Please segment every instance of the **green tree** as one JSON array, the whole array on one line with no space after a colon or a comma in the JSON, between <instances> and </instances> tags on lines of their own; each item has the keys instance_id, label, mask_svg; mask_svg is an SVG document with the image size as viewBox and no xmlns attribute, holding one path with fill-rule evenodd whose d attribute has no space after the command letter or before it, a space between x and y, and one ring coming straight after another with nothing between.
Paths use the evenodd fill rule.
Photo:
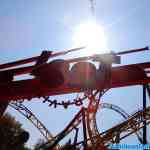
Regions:
<instances>
[{"instance_id":1,"label":"green tree","mask_svg":"<svg viewBox=\"0 0 150 150\"><path fill-rule=\"evenodd\" d=\"M80 150L76 148L71 144L71 140L68 141L68 142L61 146L60 150Z\"/></svg>"},{"instance_id":2,"label":"green tree","mask_svg":"<svg viewBox=\"0 0 150 150\"><path fill-rule=\"evenodd\" d=\"M29 137L28 131L27 133L21 126L23 125L17 121L16 121L14 117L7 113L5 115L0 118L0 150L29 150L25 145L25 144L27 141Z\"/></svg>"},{"instance_id":3,"label":"green tree","mask_svg":"<svg viewBox=\"0 0 150 150\"><path fill-rule=\"evenodd\" d=\"M41 140L40 138L34 146L34 150L62 150L57 148L59 147L56 147L52 149L49 148L50 144L49 146L49 143L42 139Z\"/></svg>"},{"instance_id":4,"label":"green tree","mask_svg":"<svg viewBox=\"0 0 150 150\"><path fill-rule=\"evenodd\" d=\"M42 145L46 142L42 139L39 139L35 145L34 146L34 150L38 150L39 148L41 149L39 150L44 150L44 148L40 148Z\"/></svg>"},{"instance_id":5,"label":"green tree","mask_svg":"<svg viewBox=\"0 0 150 150\"><path fill-rule=\"evenodd\" d=\"M46 141L47 144L45 144L45 141L41 139L40 138L36 144L35 143L34 150L50 150L49 145ZM71 143L71 140L70 140L67 142L63 145L62 145L58 148L54 148L51 150L79 150L79 148L75 148Z\"/></svg>"}]
</instances>

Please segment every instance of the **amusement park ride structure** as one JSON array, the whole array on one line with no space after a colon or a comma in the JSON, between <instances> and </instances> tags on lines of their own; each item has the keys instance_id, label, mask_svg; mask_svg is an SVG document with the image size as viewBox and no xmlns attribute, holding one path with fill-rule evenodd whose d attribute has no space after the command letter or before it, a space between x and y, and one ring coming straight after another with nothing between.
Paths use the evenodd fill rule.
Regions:
<instances>
[{"instance_id":1,"label":"amusement park ride structure","mask_svg":"<svg viewBox=\"0 0 150 150\"><path fill-rule=\"evenodd\" d=\"M121 65L121 56L126 54L135 53L147 50L149 50L149 47L124 51L117 53L113 52L105 54L96 54L91 56L67 59L53 59L55 57L79 50L84 47L74 49L57 53L53 53L52 51L43 51L40 56L25 59L0 65L0 113L3 114L7 107L9 105L17 110L29 119L37 128L42 129L41 132L46 138L49 141L43 145L49 149L56 147L59 148L58 143L74 129L76 133L72 146L76 149L81 146L86 150L89 144L94 149L106 149L110 143L117 143L122 139L134 133L136 134L140 142L147 144L147 134L146 130L147 126L150 122L150 108L146 104L146 90L150 97L150 87L149 89L150 78L148 75L150 67L150 62L141 63L126 65ZM31 111L24 107L23 102L25 100L31 100L34 98L43 98L45 103L49 103L49 106L54 106L55 108L60 105L64 106L64 108L68 108L71 105L80 106L81 108L79 112L75 116L65 129L57 135L53 137L40 121L37 121ZM102 104L100 101L101 97L109 90L113 88L124 87L134 85L143 85L143 109L138 111L132 115L128 115L125 111L114 105L108 104ZM99 108L106 107L114 110L121 114L126 120L123 122L102 133L99 133L96 121L96 114ZM62 95L72 93L84 93L82 97L78 97L72 101L65 101L59 102L56 100L50 100L50 96ZM78 137L79 124L82 124L83 128L83 134L84 140L79 142ZM14 80L14 76L28 74L32 76L30 79ZM143 128L143 135L137 130ZM87 106L83 105L84 101L88 102ZM94 66L96 61L98 63L98 67ZM35 62L31 65L26 65ZM25 109L25 112L21 111Z\"/></svg>"}]
</instances>

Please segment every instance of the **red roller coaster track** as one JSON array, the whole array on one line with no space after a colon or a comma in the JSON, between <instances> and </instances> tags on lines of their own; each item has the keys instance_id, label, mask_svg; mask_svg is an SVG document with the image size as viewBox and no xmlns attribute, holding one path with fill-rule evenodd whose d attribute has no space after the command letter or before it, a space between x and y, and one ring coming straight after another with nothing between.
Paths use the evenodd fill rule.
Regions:
<instances>
[{"instance_id":1,"label":"red roller coaster track","mask_svg":"<svg viewBox=\"0 0 150 150\"><path fill-rule=\"evenodd\" d=\"M79 118L82 113L83 117L83 126L89 128L89 137L95 136L97 134L93 134L95 130L92 131L90 125L94 123L92 119L94 118L98 108L99 100L92 100L98 91L100 98L105 92L105 90L113 88L128 86L138 85L142 85L150 83L150 78L148 75L150 67L150 62L141 63L126 65L111 65L114 64L120 64L120 60L121 56L126 54L144 51L149 49L148 47L144 47L144 48L128 50L117 53L112 53L95 55L84 57L75 58L63 60L58 59L54 59L48 62L47 61L54 57L67 54L69 52L80 50L81 48L74 49L53 54L51 51L43 51L41 55L30 58L25 59L0 65L0 113L3 113L7 107L10 101L21 101L25 99L30 100L33 98L51 96L63 94L68 94L72 93L90 91L89 96L90 102L87 109L83 109L83 113L78 112L80 114L75 117ZM31 79L24 79L17 81L13 78L18 75L23 75L28 74L34 77ZM53 145L56 145L63 136L64 131L61 136L55 141ZM35 65L21 66L25 64L33 63L34 61ZM84 114L84 110L87 110L87 117L87 126L86 123L86 115ZM85 129L84 130L84 138L85 142L87 138ZM97 69L94 63L96 61L100 65ZM91 142L93 143L96 141L92 140ZM86 142L84 144L86 148ZM93 91L95 93L93 96Z\"/></svg>"},{"instance_id":2,"label":"red roller coaster track","mask_svg":"<svg viewBox=\"0 0 150 150\"><path fill-rule=\"evenodd\" d=\"M15 81L12 80L14 76L23 74L27 74L31 73L34 68L36 68L35 65L30 66L26 67L23 67L12 69L9 68L12 67L24 64L31 62L37 61L40 56L36 57L35 57L10 63L0 65L0 69L5 69L5 71L2 70L0 73L0 80L3 81L0 85L0 101L8 101L24 99L30 99L35 97L48 96L78 92L82 92L86 87L84 84L80 84L77 86L72 86L72 80L68 79L67 83L65 82L56 87L46 86L37 78L29 79L25 80ZM150 83L150 77L147 76L146 73L145 69L150 68L150 62L146 62L146 63L133 64L129 65L124 65L115 67L111 67L111 78L109 83L105 81L105 88L114 88L126 86L136 85L140 85ZM64 60L64 62L69 64L73 62L85 61L89 59L93 60L98 58L100 62L104 60L106 56L107 57L110 58L114 55L110 54L105 54L107 55L95 55L87 57L77 58L66 60ZM96 82L94 83L89 87L87 88L100 90L102 88L102 84L99 80L100 76L96 79ZM132 52L136 52L144 50L148 50L148 47L145 47L145 48L128 51L117 53L116 52L115 56L120 57L120 55ZM54 81L54 77L53 79L49 78L49 84ZM53 74L54 72L50 70L49 69L49 73ZM58 56L55 53L54 56ZM50 64L46 63L44 63L48 65ZM44 66L42 63L42 64L44 69ZM10 82L7 80L11 80Z\"/></svg>"}]
</instances>

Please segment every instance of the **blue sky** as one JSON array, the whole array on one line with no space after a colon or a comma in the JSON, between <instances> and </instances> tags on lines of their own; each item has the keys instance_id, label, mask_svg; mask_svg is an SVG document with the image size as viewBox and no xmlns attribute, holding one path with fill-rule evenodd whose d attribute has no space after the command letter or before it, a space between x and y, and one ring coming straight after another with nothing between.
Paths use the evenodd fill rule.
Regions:
<instances>
[{"instance_id":1,"label":"blue sky","mask_svg":"<svg viewBox=\"0 0 150 150\"><path fill-rule=\"evenodd\" d=\"M1 51L0 59L0 63L3 63L29 57L40 54L43 49L56 50L61 50L73 47L72 37L74 29L77 25L88 20L91 16L89 0L46 0L42 1L38 0L12 0L14 1L6 0L0 0L0 53ZM107 38L107 48L116 51L147 46L150 45L149 39L150 31L150 23L149 10L150 0L144 0L140 1L136 0L126 0L122 1L118 0L95 0L95 15L98 22L105 30L105 35ZM71 108L67 110L48 108L47 104L43 104L38 100L31 102L26 102L26 105L34 112L53 134L55 134L62 130L78 110L79 109ZM142 92L141 87L136 87L124 88L111 90L103 99L102 101L116 104L123 108L128 112L132 112L141 105ZM22 122L24 127L32 133L31 138L28 144L31 145L36 142L38 138L42 137L38 131L25 119L19 114L10 108L7 110L12 113ZM128 56L124 56L121 63L126 64L140 62L149 61L150 57L150 52L143 52L145 53ZM110 122L117 123L116 119L122 119L116 113L116 118L112 119L110 110L101 115L105 116L102 122L106 125ZM126 142L134 143L138 142L133 137L126 139ZM67 95L62 98L67 99Z\"/></svg>"}]
</instances>

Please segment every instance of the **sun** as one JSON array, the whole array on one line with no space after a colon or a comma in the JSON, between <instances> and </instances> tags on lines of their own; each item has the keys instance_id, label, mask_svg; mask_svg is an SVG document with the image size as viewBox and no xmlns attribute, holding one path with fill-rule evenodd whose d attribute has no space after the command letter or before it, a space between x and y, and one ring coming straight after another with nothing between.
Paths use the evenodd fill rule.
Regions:
<instances>
[{"instance_id":1,"label":"sun","mask_svg":"<svg viewBox=\"0 0 150 150\"><path fill-rule=\"evenodd\" d=\"M89 21L88 22L80 24L75 28L73 36L73 42L76 47L84 46L86 47L86 51L83 52L88 55L94 54L105 53L107 49L106 38L104 30L100 25L95 22Z\"/></svg>"}]
</instances>

